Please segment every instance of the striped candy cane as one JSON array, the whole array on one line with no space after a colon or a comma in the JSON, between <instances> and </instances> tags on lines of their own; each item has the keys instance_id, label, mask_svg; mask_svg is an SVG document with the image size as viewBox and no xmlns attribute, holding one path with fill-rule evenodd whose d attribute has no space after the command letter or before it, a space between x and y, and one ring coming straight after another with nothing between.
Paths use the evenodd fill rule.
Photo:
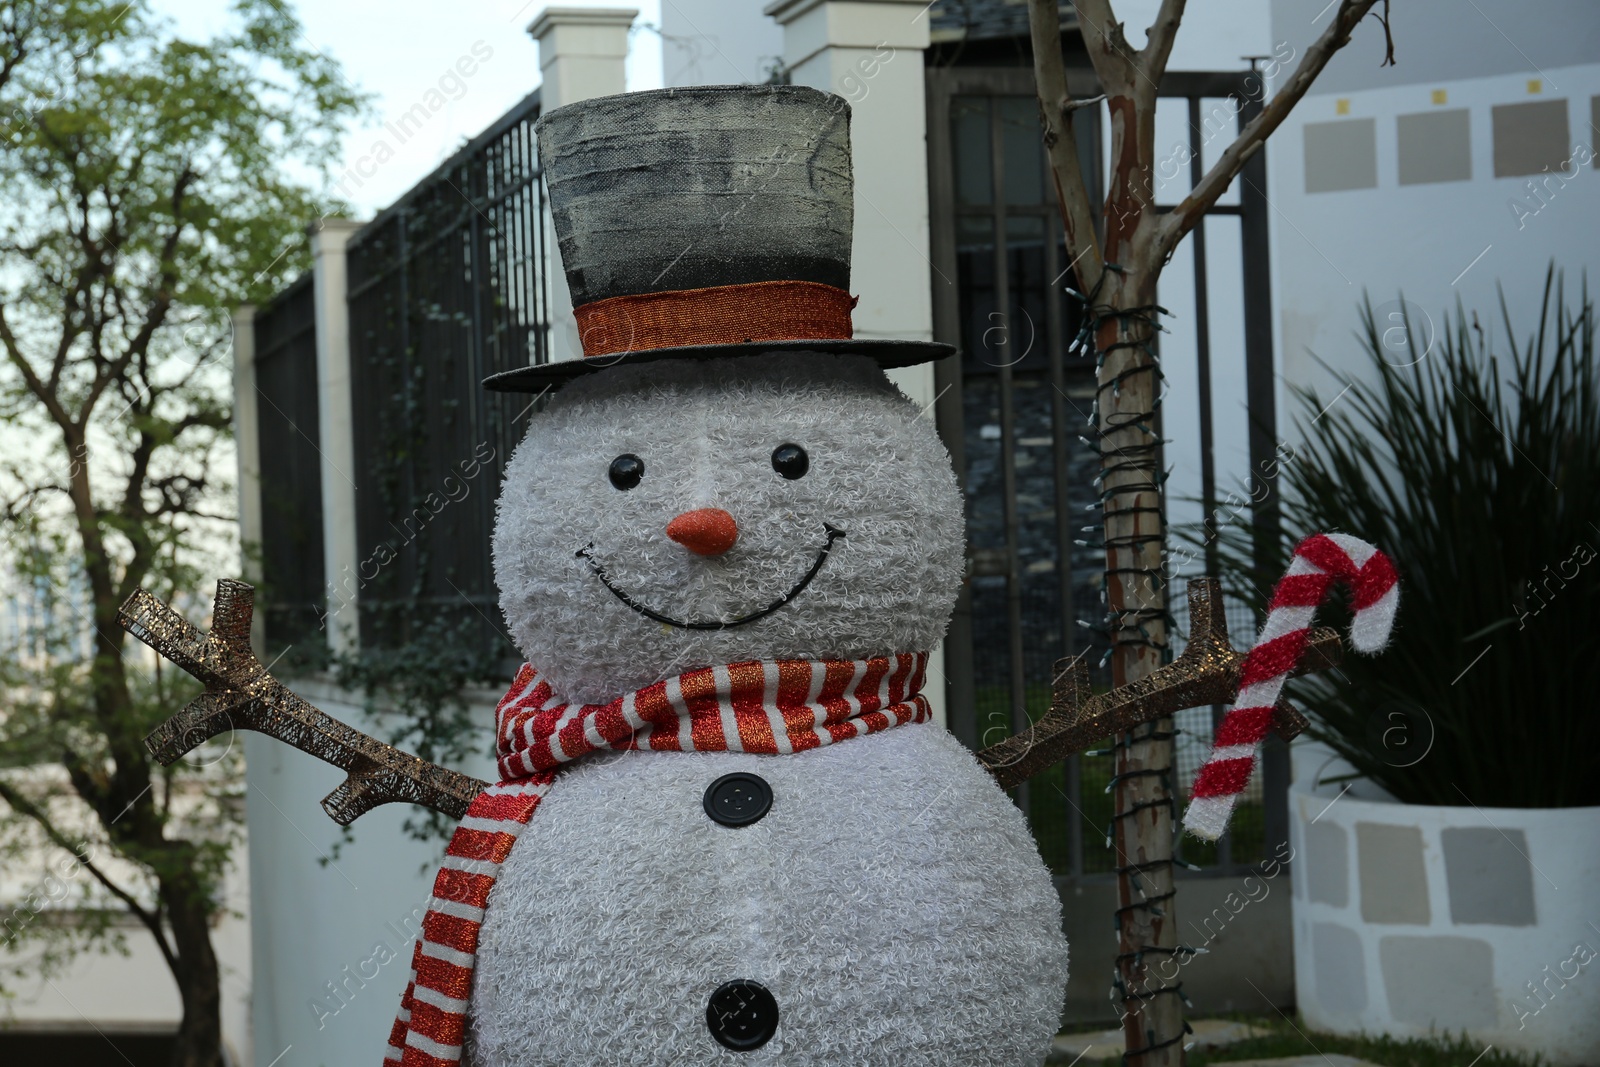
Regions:
<instances>
[{"instance_id":1,"label":"striped candy cane","mask_svg":"<svg viewBox=\"0 0 1600 1067\"><path fill-rule=\"evenodd\" d=\"M1225 830L1235 804L1249 782L1259 745L1270 730L1276 705L1285 680L1303 655L1315 611L1334 582L1341 581L1351 588L1354 613L1350 637L1357 652L1376 653L1388 644L1398 604L1397 576L1390 559L1368 542L1343 534L1316 534L1297 545L1290 568L1276 586L1265 623L1242 668L1238 696L1217 731L1214 748L1197 775L1184 821L1187 831L1205 840L1216 840Z\"/></svg>"}]
</instances>

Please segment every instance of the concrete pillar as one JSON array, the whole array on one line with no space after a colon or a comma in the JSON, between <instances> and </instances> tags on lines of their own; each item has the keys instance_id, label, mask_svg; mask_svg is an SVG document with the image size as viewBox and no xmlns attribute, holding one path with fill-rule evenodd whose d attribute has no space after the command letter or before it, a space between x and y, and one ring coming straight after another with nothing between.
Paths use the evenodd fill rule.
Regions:
<instances>
[{"instance_id":1,"label":"concrete pillar","mask_svg":"<svg viewBox=\"0 0 1600 1067\"><path fill-rule=\"evenodd\" d=\"M233 385L234 389L233 424L236 446L238 510L240 531L241 573L243 580L260 587L260 554L262 527L258 403L254 362L254 306L247 304L236 308L232 316ZM258 609L253 618L252 641L258 656L263 655L263 615Z\"/></svg>"},{"instance_id":2,"label":"concrete pillar","mask_svg":"<svg viewBox=\"0 0 1600 1067\"><path fill-rule=\"evenodd\" d=\"M852 256L852 289L861 299L853 314L856 337L932 340L933 333L923 52L930 43L926 0L779 0L764 8L784 29L784 60L793 82L834 92L851 102L855 190L855 229ZM930 405L934 397L932 367L916 367L890 374L919 404Z\"/></svg>"},{"instance_id":3,"label":"concrete pillar","mask_svg":"<svg viewBox=\"0 0 1600 1067\"><path fill-rule=\"evenodd\" d=\"M837 93L851 103L855 202L851 289L860 298L853 317L856 337L933 340L924 68L924 52L930 44L927 0L777 0L763 9L784 28L784 61L793 82ZM898 385L933 418L936 392L931 364L888 372ZM930 697L937 718L946 721L942 648L930 658Z\"/></svg>"},{"instance_id":4,"label":"concrete pillar","mask_svg":"<svg viewBox=\"0 0 1600 1067\"><path fill-rule=\"evenodd\" d=\"M541 77L541 113L586 99L624 93L629 30L638 13L636 9L585 7L551 7L542 12L526 31L538 42ZM581 343L572 313L570 293L560 263L553 228L546 223L547 246L552 252L547 267L551 290L550 323L551 361L582 358Z\"/></svg>"},{"instance_id":5,"label":"concrete pillar","mask_svg":"<svg viewBox=\"0 0 1600 1067\"><path fill-rule=\"evenodd\" d=\"M355 597L358 556L356 525L356 491L347 289L346 245L362 224L350 219L321 218L309 228L312 246L319 412L319 442L325 577L329 595L327 637L331 653L353 652L357 646L359 633Z\"/></svg>"}]
</instances>

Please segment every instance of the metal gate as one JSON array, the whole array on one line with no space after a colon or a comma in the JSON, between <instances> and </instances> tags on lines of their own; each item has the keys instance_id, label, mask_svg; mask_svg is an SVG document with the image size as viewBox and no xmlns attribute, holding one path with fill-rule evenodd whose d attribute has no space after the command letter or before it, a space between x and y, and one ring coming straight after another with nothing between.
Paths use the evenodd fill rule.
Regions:
<instances>
[{"instance_id":1,"label":"metal gate","mask_svg":"<svg viewBox=\"0 0 1600 1067\"><path fill-rule=\"evenodd\" d=\"M946 645L952 728L970 745L981 748L1019 730L1047 710L1053 661L1086 652L1096 666L1105 652L1096 455L1081 438L1095 394L1093 359L1066 352L1081 320L1052 182L1042 145L1031 69L943 67L927 71L933 251L935 265L954 285L935 284L935 335L963 352L939 366L939 423L967 499L970 574ZM1218 500L1218 432L1212 393L1219 367L1242 381L1249 426L1223 425L1254 467L1275 449L1264 153L1257 153L1240 180L1176 255L1192 257L1192 270L1168 269L1161 302L1189 304L1183 357L1163 352L1166 373L1183 381L1164 404L1163 437L1182 421L1179 445L1168 445L1163 459L1192 468L1193 518L1214 513ZM1110 873L1115 862L1105 836L1111 819L1110 756L1076 756L1016 792L1046 861L1059 878L1072 882ZM1158 174L1180 199L1203 165L1260 106L1259 86L1242 73L1169 73L1160 92L1175 101L1177 134ZM1275 746L1267 751L1263 781L1220 846L1187 847L1186 860L1225 872L1258 859L1286 837L1286 752ZM1243 299L1230 329L1244 350L1214 361L1212 335L1217 331L1219 238ZM1220 709L1194 709L1179 716L1178 790L1193 775ZM1100 125L1094 108L1078 114L1079 152L1097 202L1104 182ZM1169 585L1169 605L1176 614L1174 653L1183 647L1182 580ZM1236 603L1229 616L1236 643L1253 638L1253 619ZM1270 497L1250 514L1258 529L1276 530L1276 501ZM1082 98L1098 93L1091 72L1071 71L1070 90ZM1191 273L1193 283L1178 294L1172 279ZM1220 105L1230 94L1244 103L1239 109Z\"/></svg>"},{"instance_id":2,"label":"metal gate","mask_svg":"<svg viewBox=\"0 0 1600 1067\"><path fill-rule=\"evenodd\" d=\"M531 397L487 392L479 384L490 374L548 360L549 262L534 124L539 114L539 94L533 93L356 234L348 246L350 344L357 487L358 597L362 642L374 646L394 646L416 639L419 620L435 626L443 619L514 664L514 652L501 624L489 554L494 502L505 463L526 425Z\"/></svg>"},{"instance_id":3,"label":"metal gate","mask_svg":"<svg viewBox=\"0 0 1600 1067\"><path fill-rule=\"evenodd\" d=\"M260 550L261 591L258 600L269 662L286 653L285 670L306 666L302 658L315 659L320 641L301 641L318 635L326 602L317 362L312 277L308 271L256 313L253 322L261 510L261 542L246 551Z\"/></svg>"}]
</instances>

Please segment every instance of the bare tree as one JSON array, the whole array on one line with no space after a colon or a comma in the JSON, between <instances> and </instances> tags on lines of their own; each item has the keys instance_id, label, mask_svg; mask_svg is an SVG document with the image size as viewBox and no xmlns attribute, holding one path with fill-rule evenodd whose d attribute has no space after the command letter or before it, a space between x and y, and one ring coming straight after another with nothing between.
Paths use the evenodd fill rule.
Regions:
<instances>
[{"instance_id":1,"label":"bare tree","mask_svg":"<svg viewBox=\"0 0 1600 1067\"><path fill-rule=\"evenodd\" d=\"M1030 25L1043 135L1055 182L1068 253L1087 301L1098 365L1097 432L1102 458L1107 609L1111 632L1113 685L1122 686L1146 677L1159 668L1166 646L1166 596L1161 573L1165 537L1154 413L1160 378L1154 350L1157 283L1162 269L1180 243L1281 123L1378 0L1340 0L1330 22L1274 97L1263 106L1174 210L1158 213L1154 199L1156 97L1185 13L1185 0L1163 0L1141 50L1130 46L1109 0L1073 0L1080 34L1101 88L1109 121L1110 173L1105 203L1092 204L1078 157L1074 113L1103 99L1076 99L1068 92L1058 0L1030 0ZM1114 836L1119 877L1118 964L1126 1054L1148 1067L1182 1063L1183 1020L1175 984L1160 981L1152 967L1179 949L1173 903L1173 801L1168 783L1172 754L1172 722L1166 717L1123 739L1117 749Z\"/></svg>"}]
</instances>

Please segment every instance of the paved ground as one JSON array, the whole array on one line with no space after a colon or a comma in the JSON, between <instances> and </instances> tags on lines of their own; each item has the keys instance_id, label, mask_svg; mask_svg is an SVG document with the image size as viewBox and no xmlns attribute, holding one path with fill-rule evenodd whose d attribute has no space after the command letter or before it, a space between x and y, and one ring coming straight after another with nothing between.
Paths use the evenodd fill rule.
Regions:
<instances>
[{"instance_id":1,"label":"paved ground","mask_svg":"<svg viewBox=\"0 0 1600 1067\"><path fill-rule=\"evenodd\" d=\"M1124 1047L1122 1030L1116 1029L1096 1032L1057 1036L1055 1041L1050 1063L1070 1063L1077 1057L1085 1061L1112 1060L1120 1058ZM1242 1023L1226 1020L1201 1019L1189 1021L1195 1033L1188 1038L1198 1049L1226 1045L1246 1038L1266 1035L1266 1031ZM1350 1064L1340 1064L1336 1067L1350 1067Z\"/></svg>"},{"instance_id":2,"label":"paved ground","mask_svg":"<svg viewBox=\"0 0 1600 1067\"><path fill-rule=\"evenodd\" d=\"M1061 1036L1057 1036L1048 1064L1060 1067L1077 1063L1086 1065L1118 1060L1123 1050L1123 1032L1119 1029ZM1202 1019L1189 1021L1195 1033L1188 1038L1195 1049L1224 1046L1248 1038L1266 1035L1267 1031L1242 1023L1227 1020ZM1303 1056L1238 1061L1225 1067L1374 1067L1369 1062L1350 1056L1335 1054L1325 1056L1312 1054Z\"/></svg>"}]
</instances>

